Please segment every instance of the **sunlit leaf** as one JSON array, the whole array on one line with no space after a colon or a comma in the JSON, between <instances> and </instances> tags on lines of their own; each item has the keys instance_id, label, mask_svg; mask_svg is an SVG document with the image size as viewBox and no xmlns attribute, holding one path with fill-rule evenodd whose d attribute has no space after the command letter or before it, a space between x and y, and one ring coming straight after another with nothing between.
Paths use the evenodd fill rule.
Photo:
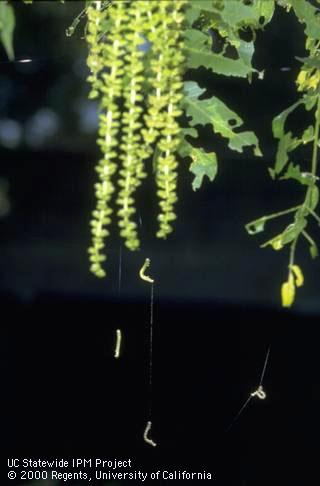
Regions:
<instances>
[{"instance_id":1,"label":"sunlit leaf","mask_svg":"<svg viewBox=\"0 0 320 486\"><path fill-rule=\"evenodd\" d=\"M303 273L301 269L298 265L294 264L293 264L291 265L290 266L291 271L292 270L295 277L295 284L297 287L301 287L303 285L304 281L304 277Z\"/></svg>"},{"instance_id":2,"label":"sunlit leaf","mask_svg":"<svg viewBox=\"0 0 320 486\"><path fill-rule=\"evenodd\" d=\"M245 227L247 231L250 235L253 235L264 231L265 227L266 219L265 217L262 217L258 219L247 224Z\"/></svg>"},{"instance_id":3,"label":"sunlit leaf","mask_svg":"<svg viewBox=\"0 0 320 486\"><path fill-rule=\"evenodd\" d=\"M290 163L285 173L280 179L283 180L288 179L292 179L296 180L302 184L307 186L314 185L317 179L318 178L311 173L309 172L301 172L299 165L295 165L292 163Z\"/></svg>"},{"instance_id":4,"label":"sunlit leaf","mask_svg":"<svg viewBox=\"0 0 320 486\"><path fill-rule=\"evenodd\" d=\"M299 21L305 24L305 32L308 37L314 39L319 39L320 24L319 9L313 6L310 2L306 1L298 0L290 0L290 4L291 4L297 17L298 17Z\"/></svg>"},{"instance_id":5,"label":"sunlit leaf","mask_svg":"<svg viewBox=\"0 0 320 486\"><path fill-rule=\"evenodd\" d=\"M302 136L302 140L303 144L306 144L312 141L313 141L314 137L314 128L312 125L305 129Z\"/></svg>"},{"instance_id":6,"label":"sunlit leaf","mask_svg":"<svg viewBox=\"0 0 320 486\"><path fill-rule=\"evenodd\" d=\"M192 26L195 21L199 18L200 14L204 13L205 12L210 14L211 13L216 13L217 9L213 6L213 1L209 0L189 0L187 5L186 14L186 20L189 26Z\"/></svg>"},{"instance_id":7,"label":"sunlit leaf","mask_svg":"<svg viewBox=\"0 0 320 486\"><path fill-rule=\"evenodd\" d=\"M297 211L295 218L295 222L286 227L286 228L282 234L282 239L281 237L282 242L284 245L289 243L299 236L307 225L307 220L298 212Z\"/></svg>"},{"instance_id":8,"label":"sunlit leaf","mask_svg":"<svg viewBox=\"0 0 320 486\"><path fill-rule=\"evenodd\" d=\"M274 0L253 0L252 3L248 4L238 0L229 0L224 3L224 7L221 13L222 19L228 24L240 27L244 25L253 27L254 28L260 28L271 20L274 10Z\"/></svg>"},{"instance_id":9,"label":"sunlit leaf","mask_svg":"<svg viewBox=\"0 0 320 486\"><path fill-rule=\"evenodd\" d=\"M280 138L277 149L276 158L275 169L275 173L278 174L282 172L282 171L289 161L289 153L299 146L300 142L298 138L292 137L292 132L289 132L284 134L282 138Z\"/></svg>"},{"instance_id":10,"label":"sunlit leaf","mask_svg":"<svg viewBox=\"0 0 320 486\"><path fill-rule=\"evenodd\" d=\"M304 100L299 100L288 108L286 109L274 118L272 124L272 128L274 137L279 139L283 137L284 133L284 127L287 120L287 117L300 105L304 103Z\"/></svg>"},{"instance_id":11,"label":"sunlit leaf","mask_svg":"<svg viewBox=\"0 0 320 486\"><path fill-rule=\"evenodd\" d=\"M204 125L210 124L213 128L214 132L221 135L229 140L228 146L231 149L242 153L244 147L249 146L253 146L255 155L259 156L261 153L256 135L250 131L238 132L237 129L243 125L243 121L236 113L231 110L217 97L213 97L199 101L199 97L204 91L196 82L190 81L185 83L185 95L183 103L186 113L189 118L189 126Z\"/></svg>"},{"instance_id":12,"label":"sunlit leaf","mask_svg":"<svg viewBox=\"0 0 320 486\"><path fill-rule=\"evenodd\" d=\"M193 148L189 155L193 161L190 166L190 170L195 176L195 177L192 183L193 190L195 191L200 188L203 180L204 176L208 177L210 181L213 181L217 173L218 166L217 163L217 158L215 152L208 153L201 149Z\"/></svg>"},{"instance_id":13,"label":"sunlit leaf","mask_svg":"<svg viewBox=\"0 0 320 486\"><path fill-rule=\"evenodd\" d=\"M283 247L282 238L282 234L279 234L261 245L261 248L266 248L264 247L270 246L275 250L281 250Z\"/></svg>"},{"instance_id":14,"label":"sunlit leaf","mask_svg":"<svg viewBox=\"0 0 320 486\"><path fill-rule=\"evenodd\" d=\"M314 186L311 187L307 195L306 199L306 203L305 203L307 208L313 211L317 207L319 200L319 191L318 187L314 185Z\"/></svg>"},{"instance_id":15,"label":"sunlit leaf","mask_svg":"<svg viewBox=\"0 0 320 486\"><path fill-rule=\"evenodd\" d=\"M278 250L282 249L285 245L290 243L297 238L304 229L306 227L307 223L306 219L302 217L298 217L295 222L286 227L286 229L280 234L261 245L262 248L269 246L272 246L273 249Z\"/></svg>"},{"instance_id":16,"label":"sunlit leaf","mask_svg":"<svg viewBox=\"0 0 320 486\"><path fill-rule=\"evenodd\" d=\"M312 244L311 244L309 248L310 254L313 259L317 258L319 254L317 245L314 243Z\"/></svg>"},{"instance_id":17,"label":"sunlit leaf","mask_svg":"<svg viewBox=\"0 0 320 486\"><path fill-rule=\"evenodd\" d=\"M215 152L205 152L203 149L194 147L185 139L181 143L178 152L180 156L185 157L189 157L193 160L190 166L190 172L194 174L194 179L192 183L193 190L195 191L201 187L204 176L208 177L210 181L213 181L217 173L218 167L217 161L217 157ZM185 135L194 135L193 131L197 134L196 130L191 128L192 129L183 129Z\"/></svg>"},{"instance_id":18,"label":"sunlit leaf","mask_svg":"<svg viewBox=\"0 0 320 486\"><path fill-rule=\"evenodd\" d=\"M2 1L0 3L0 39L6 52L9 59L12 60L14 59L13 36L15 25L15 16L13 7L6 2Z\"/></svg>"},{"instance_id":19,"label":"sunlit leaf","mask_svg":"<svg viewBox=\"0 0 320 486\"><path fill-rule=\"evenodd\" d=\"M304 64L309 67L319 69L320 71L320 57L318 56L316 57L311 57L303 58L297 57L295 58Z\"/></svg>"},{"instance_id":20,"label":"sunlit leaf","mask_svg":"<svg viewBox=\"0 0 320 486\"><path fill-rule=\"evenodd\" d=\"M287 281L282 284L281 290L282 306L285 307L291 307L295 299L295 289L294 278L292 274L293 273L290 273Z\"/></svg>"},{"instance_id":21,"label":"sunlit leaf","mask_svg":"<svg viewBox=\"0 0 320 486\"><path fill-rule=\"evenodd\" d=\"M275 175L280 174L289 161L288 153L298 147L301 142L298 138L292 136L291 132L285 132L285 124L289 115L299 106L304 103L303 99L295 103L291 106L282 112L273 119L272 126L273 134L279 141L277 149L276 159L275 166L273 174Z\"/></svg>"},{"instance_id":22,"label":"sunlit leaf","mask_svg":"<svg viewBox=\"0 0 320 486\"><path fill-rule=\"evenodd\" d=\"M187 64L189 68L198 68L202 66L216 73L228 76L245 77L252 72L251 66L243 59L232 59L221 54L216 54L211 51L211 46L212 38L207 34L205 34L198 30L190 29L185 32L185 49L187 60Z\"/></svg>"}]
</instances>

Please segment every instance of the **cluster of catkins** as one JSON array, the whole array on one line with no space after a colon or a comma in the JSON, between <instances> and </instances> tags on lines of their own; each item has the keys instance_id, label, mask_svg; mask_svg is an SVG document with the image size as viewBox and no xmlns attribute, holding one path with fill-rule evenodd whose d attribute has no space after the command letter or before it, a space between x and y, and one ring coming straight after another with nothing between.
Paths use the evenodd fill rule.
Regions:
<instances>
[{"instance_id":1,"label":"cluster of catkins","mask_svg":"<svg viewBox=\"0 0 320 486\"><path fill-rule=\"evenodd\" d=\"M89 48L87 63L90 69L89 81L91 85L90 98L96 98L100 100L99 134L98 142L102 155L97 165L98 181L95 185L96 205L91 221L92 241L89 251L92 272L98 277L105 277L105 271L102 265L106 258L105 243L113 211L113 198L115 198L117 221L126 246L130 250L137 250L140 244L135 217L135 191L146 176L145 164L155 152L155 177L160 209L158 217L159 226L157 236L164 239L172 230L171 222L175 219L174 205L177 200L176 190L177 168L176 151L180 141L180 129L177 119L181 114L180 104L183 89L182 72L184 60L181 36L181 25L184 19L184 7L187 0L163 0L159 1L139 0L113 0L112 2L92 1L87 8L88 21L86 38Z\"/></svg>"}]
</instances>

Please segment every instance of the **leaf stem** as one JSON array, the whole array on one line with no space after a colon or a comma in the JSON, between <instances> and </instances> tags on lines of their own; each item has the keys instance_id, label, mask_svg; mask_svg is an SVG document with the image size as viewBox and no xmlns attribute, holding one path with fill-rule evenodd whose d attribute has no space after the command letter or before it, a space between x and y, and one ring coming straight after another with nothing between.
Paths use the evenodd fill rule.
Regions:
<instances>
[{"instance_id":1,"label":"leaf stem","mask_svg":"<svg viewBox=\"0 0 320 486\"><path fill-rule=\"evenodd\" d=\"M318 143L320 128L320 93L318 93L318 98L316 111L315 116L316 121L315 126L313 148L311 166L311 172L313 176L316 176L317 169L318 155ZM294 263L296 247L298 239L300 235L298 234L292 242L290 248L289 271L289 275L290 277L291 268ZM310 194L314 186L310 185L307 190L305 199L301 209L306 208L317 220L320 223L320 219L312 209L307 208L306 204L309 199ZM314 245L313 241L305 231L302 231L304 237L311 243L311 239Z\"/></svg>"},{"instance_id":2,"label":"leaf stem","mask_svg":"<svg viewBox=\"0 0 320 486\"><path fill-rule=\"evenodd\" d=\"M316 113L316 119L315 130L313 147L312 162L312 175L316 176L317 169L318 155L318 142L319 138L320 120L320 92L318 95L318 99Z\"/></svg>"},{"instance_id":3,"label":"leaf stem","mask_svg":"<svg viewBox=\"0 0 320 486\"><path fill-rule=\"evenodd\" d=\"M318 157L318 145L320 126L320 93L319 91L318 96L317 106L315 116L316 121L315 123L314 138L312 155L311 168L311 174L316 177ZM314 185L310 185L307 190L305 199L302 208L307 210L316 218L319 223L318 217L314 211L307 207L306 203L309 201L310 195Z\"/></svg>"},{"instance_id":4,"label":"leaf stem","mask_svg":"<svg viewBox=\"0 0 320 486\"><path fill-rule=\"evenodd\" d=\"M319 225L320 225L320 217L310 208L306 207L307 211L315 218Z\"/></svg>"},{"instance_id":5,"label":"leaf stem","mask_svg":"<svg viewBox=\"0 0 320 486\"><path fill-rule=\"evenodd\" d=\"M301 205L299 205L294 207L293 207L289 209L285 210L275 213L273 213L264 217L264 219L265 221L279 217L280 217L284 215L289 214L298 210L299 208L300 210Z\"/></svg>"},{"instance_id":6,"label":"leaf stem","mask_svg":"<svg viewBox=\"0 0 320 486\"><path fill-rule=\"evenodd\" d=\"M315 242L309 234L304 230L303 229L302 233L305 238L310 244L312 246L316 246L316 243Z\"/></svg>"},{"instance_id":7,"label":"leaf stem","mask_svg":"<svg viewBox=\"0 0 320 486\"><path fill-rule=\"evenodd\" d=\"M299 205L279 212L270 214L262 217L257 220L250 221L250 222L245 225L246 230L251 234L253 234L254 233L250 233L250 228L259 222L264 223L267 221L292 213L298 211L301 207L301 205ZM320 217L319 220L320 222Z\"/></svg>"},{"instance_id":8,"label":"leaf stem","mask_svg":"<svg viewBox=\"0 0 320 486\"><path fill-rule=\"evenodd\" d=\"M294 264L295 256L296 247L298 239L298 235L293 241L290 247L290 251L289 268L289 274L290 276L292 265Z\"/></svg>"}]
</instances>

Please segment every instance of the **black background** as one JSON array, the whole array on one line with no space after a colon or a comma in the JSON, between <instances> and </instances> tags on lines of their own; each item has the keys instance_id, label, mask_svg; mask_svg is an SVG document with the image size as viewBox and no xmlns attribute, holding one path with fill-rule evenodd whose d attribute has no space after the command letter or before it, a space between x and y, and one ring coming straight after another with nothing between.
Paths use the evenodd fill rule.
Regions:
<instances>
[{"instance_id":1,"label":"black background","mask_svg":"<svg viewBox=\"0 0 320 486\"><path fill-rule=\"evenodd\" d=\"M43 106L50 106L60 117L59 133L36 148L24 142L14 149L1 148L1 175L9 184L11 211L1 222L0 282L1 298L1 347L4 457L73 457L132 458L136 470L168 469L211 472L216 484L299 484L309 477L313 485L317 480L320 388L319 379L318 283L319 262L310 262L307 247L299 247L298 258L307 279L304 287L299 291L293 312L280 309L279 289L286 276L288 253L260 249L258 245L277 232L277 223L264 239L246 236L243 224L266 213L285 208L301 198L301 189L291 182L271 182L266 168L273 164L276 147L270 128L272 118L297 99L294 83L299 64L294 56L304 56L303 26L279 8L270 26L258 36L255 66L266 69L264 81L227 80L201 70L196 79L212 93L219 96L246 120L246 129L254 129L260 139L264 158L253 158L250 149L239 155L226 150L226 143L208 129L201 132L204 146L218 150L219 172L215 183L205 182L202 189L194 194L191 189L192 178L185 165L181 167L175 232L166 243L155 240L157 202L152 180L141 190L138 199L143 249L134 255L123 250L121 292L118 296L119 242L115 227L110 243L108 280L98 281L88 273L86 251L89 241L88 223L93 202L94 163L98 156L93 135L78 130L73 102L86 99L85 48L79 37L66 40L64 32L81 2L69 2L55 14L50 1L31 6L17 5L16 58L31 57L32 64L7 63L4 54L1 68L2 116L16 120L24 127L33 113ZM150 393L148 385L150 287L136 276L146 256L151 258L150 274L155 278L152 438L159 444L155 449L145 444L142 437L148 416ZM257 388L268 348L271 352L263 382L267 400L252 399L235 423L231 423L250 393ZM120 327L123 333L122 359L113 359L115 329ZM303 113L299 113L292 126L301 131ZM77 75L71 67L75 57L83 75ZM302 161L308 167L308 152Z\"/></svg>"}]
</instances>

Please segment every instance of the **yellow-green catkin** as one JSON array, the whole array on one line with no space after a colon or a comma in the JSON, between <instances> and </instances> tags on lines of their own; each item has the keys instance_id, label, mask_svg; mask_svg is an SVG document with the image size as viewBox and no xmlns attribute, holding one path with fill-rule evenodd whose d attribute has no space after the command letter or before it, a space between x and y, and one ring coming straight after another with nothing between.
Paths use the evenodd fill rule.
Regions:
<instances>
[{"instance_id":1,"label":"yellow-green catkin","mask_svg":"<svg viewBox=\"0 0 320 486\"><path fill-rule=\"evenodd\" d=\"M103 71L100 76L94 70L92 82L96 91L101 94L101 111L99 125L99 134L98 143L103 155L99 161L96 169L99 179L95 185L96 207L92 214L93 218L91 222L92 242L89 252L91 265L90 270L98 277L104 277L106 273L102 266L102 262L106 259L105 250L105 239L109 233L107 228L111 221L111 212L110 201L115 189L112 179L117 167L115 161L117 154L116 148L121 116L118 103L122 93L124 68L123 56L125 51L126 41L123 36L128 24L127 6L122 2L114 2L112 8L108 9L108 17L109 27L107 39L103 39L100 46L91 45L91 51L98 57L98 66L103 65ZM89 19L89 32L94 30ZM102 22L104 13L100 13ZM91 22L96 20L94 14Z\"/></svg>"},{"instance_id":2,"label":"yellow-green catkin","mask_svg":"<svg viewBox=\"0 0 320 486\"><path fill-rule=\"evenodd\" d=\"M171 222L176 218L174 211L174 205L177 200L177 166L176 151L180 142L180 127L176 119L183 113L179 106L183 93L182 70L184 61L183 48L181 38L181 25L184 19L183 9L186 3L186 0L177 0L174 2L160 1L160 8L169 21L166 36L163 41L163 53L165 64L164 74L166 90L166 107L163 113L163 126L157 147L159 152L159 156L156 162L156 172L157 194L160 199L160 214L158 215L159 227L157 234L158 238L166 238L168 234L172 232Z\"/></svg>"},{"instance_id":3,"label":"yellow-green catkin","mask_svg":"<svg viewBox=\"0 0 320 486\"><path fill-rule=\"evenodd\" d=\"M151 155L153 149L152 145L158 138L160 134L160 130L164 128L164 115L163 111L167 104L168 75L167 66L170 61L167 55L167 51L164 50L166 40L168 27L170 20L168 13L168 2L151 2L147 17L147 21L146 26L151 47L150 74L148 80L151 92L148 96L147 105L147 111L144 116L145 128L142 129L143 138L145 143L140 154L144 159Z\"/></svg>"},{"instance_id":4,"label":"yellow-green catkin","mask_svg":"<svg viewBox=\"0 0 320 486\"><path fill-rule=\"evenodd\" d=\"M124 101L124 110L122 116L122 133L120 158L122 162L122 167L120 171L119 183L120 189L117 200L117 204L120 208L118 212L120 232L128 249L135 250L139 248L139 241L136 222L132 219L136 211L134 194L142 179L146 176L143 161L139 155L139 151L142 144L142 136L141 132L142 124L141 116L143 110L142 103L143 99L142 86L144 79L143 69L144 71L143 57L145 53L141 46L146 42L142 34L145 28L146 14L149 7L149 2L137 0L126 5L130 21L124 39L126 45L124 85L123 97Z\"/></svg>"},{"instance_id":5,"label":"yellow-green catkin","mask_svg":"<svg viewBox=\"0 0 320 486\"><path fill-rule=\"evenodd\" d=\"M155 148L155 175L160 207L158 237L165 238L172 230L171 223L175 218L174 205L177 200L177 162L175 153L180 142L180 130L177 120L181 114L180 103L183 88L182 73L184 60L181 36L181 25L184 19L183 10L187 0L163 0L159 1L139 0L130 1L114 0L106 10L104 1L93 1L87 6L88 23L86 36L89 47L88 65L90 69L89 81L91 85L90 98L98 98L100 102L99 133L98 143L103 154L96 168L99 179L95 185L96 207L92 214L92 242L89 252L92 272L99 277L106 276L102 264L105 259L105 240L109 233L108 227L111 222L112 207L111 201L115 188L113 181L119 164L116 202L118 209L117 215L120 232L128 249L135 250L139 248L137 225L135 221L135 193L142 180L146 176L145 163ZM144 99L144 89L150 94Z\"/></svg>"},{"instance_id":6,"label":"yellow-green catkin","mask_svg":"<svg viewBox=\"0 0 320 486\"><path fill-rule=\"evenodd\" d=\"M90 74L87 79L91 86L91 89L88 98L93 99L98 97L99 81L98 77L103 67L103 55L102 57L103 44L99 40L102 34L102 27L104 16L102 12L102 0L92 2L88 7L86 12L88 21L87 26L86 40L89 48L89 53L87 59L87 64L90 70Z\"/></svg>"}]
</instances>

